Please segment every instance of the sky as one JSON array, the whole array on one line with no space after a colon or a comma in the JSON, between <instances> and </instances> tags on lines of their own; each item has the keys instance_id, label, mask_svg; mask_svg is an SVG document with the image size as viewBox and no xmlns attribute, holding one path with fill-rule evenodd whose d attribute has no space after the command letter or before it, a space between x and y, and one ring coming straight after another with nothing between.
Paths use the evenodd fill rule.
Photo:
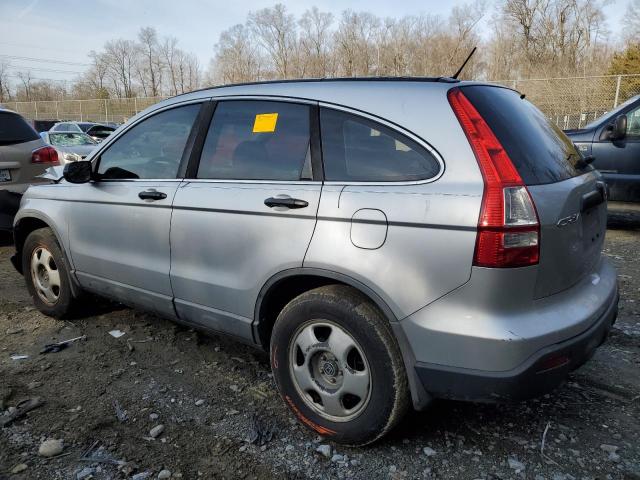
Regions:
<instances>
[{"instance_id":1,"label":"sky","mask_svg":"<svg viewBox=\"0 0 640 480\"><path fill-rule=\"evenodd\" d=\"M205 69L213 53L213 48L221 32L238 23L244 23L249 12L274 5L278 0L94 0L90 2L78 0L1 0L0 5L0 59L10 62L14 76L17 71L31 70L32 77L70 81L89 65L88 51L99 51L106 41L116 38L135 39L139 28L149 26L155 27L160 36L175 36L183 50L196 54ZM454 5L465 4L464 0L447 1L437 0L308 0L281 1L290 12L298 16L312 6L339 15L342 10L368 11L380 17L398 17L423 13L439 14L446 18ZM610 30L615 39L621 28L621 22L629 0L609 0L604 8ZM481 31L485 36L489 33L485 22ZM494 8L490 4L487 20Z\"/></svg>"}]
</instances>

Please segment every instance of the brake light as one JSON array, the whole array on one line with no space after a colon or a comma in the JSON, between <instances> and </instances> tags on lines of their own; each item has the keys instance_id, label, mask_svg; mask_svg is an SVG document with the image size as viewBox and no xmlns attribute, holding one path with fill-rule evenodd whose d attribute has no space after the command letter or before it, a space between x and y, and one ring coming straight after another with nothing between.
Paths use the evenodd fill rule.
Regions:
<instances>
[{"instance_id":1,"label":"brake light","mask_svg":"<svg viewBox=\"0 0 640 480\"><path fill-rule=\"evenodd\" d=\"M42 164L59 165L58 154L54 147L46 146L33 151L32 154L31 163L36 164Z\"/></svg>"},{"instance_id":2,"label":"brake light","mask_svg":"<svg viewBox=\"0 0 640 480\"><path fill-rule=\"evenodd\" d=\"M448 100L466 135L475 155L483 177L484 189L474 256L474 265L485 267L517 267L537 264L539 260L539 222L533 201L522 179L505 150L489 126L462 91L456 88L449 91Z\"/></svg>"}]
</instances>

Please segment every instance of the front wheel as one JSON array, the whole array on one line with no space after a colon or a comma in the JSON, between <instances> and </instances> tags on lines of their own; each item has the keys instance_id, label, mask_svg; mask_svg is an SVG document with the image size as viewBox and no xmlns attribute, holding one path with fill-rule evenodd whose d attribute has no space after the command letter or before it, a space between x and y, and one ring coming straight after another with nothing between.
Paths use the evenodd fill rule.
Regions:
<instances>
[{"instance_id":1,"label":"front wheel","mask_svg":"<svg viewBox=\"0 0 640 480\"><path fill-rule=\"evenodd\" d=\"M22 251L22 259L23 271L28 290L33 299L36 308L46 315L58 318L62 317L70 312L74 301L67 269L62 250L52 230L48 228L42 228L33 231L26 238Z\"/></svg>"},{"instance_id":2,"label":"front wheel","mask_svg":"<svg viewBox=\"0 0 640 480\"><path fill-rule=\"evenodd\" d=\"M366 297L351 287L340 285L331 285L312 290L297 297L286 306L277 318L271 339L271 362L275 380L282 397L303 425L335 442L353 445L362 445L373 442L391 430L402 417L409 405L409 389L400 351L388 322Z\"/></svg>"}]
</instances>

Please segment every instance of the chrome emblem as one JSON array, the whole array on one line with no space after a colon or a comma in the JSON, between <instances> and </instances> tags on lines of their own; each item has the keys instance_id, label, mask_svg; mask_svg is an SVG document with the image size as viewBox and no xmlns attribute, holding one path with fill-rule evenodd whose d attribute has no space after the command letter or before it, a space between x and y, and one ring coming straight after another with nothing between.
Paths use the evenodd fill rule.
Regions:
<instances>
[{"instance_id":1,"label":"chrome emblem","mask_svg":"<svg viewBox=\"0 0 640 480\"><path fill-rule=\"evenodd\" d=\"M563 227L570 224L575 223L578 219L580 215L579 213L575 213L575 214L563 218L558 221L557 224L558 227Z\"/></svg>"}]
</instances>

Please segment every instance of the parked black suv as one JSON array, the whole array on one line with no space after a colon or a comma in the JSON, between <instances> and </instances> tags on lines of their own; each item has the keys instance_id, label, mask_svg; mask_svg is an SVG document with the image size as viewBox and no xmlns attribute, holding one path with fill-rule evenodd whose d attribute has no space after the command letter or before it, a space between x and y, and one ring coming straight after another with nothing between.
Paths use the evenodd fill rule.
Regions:
<instances>
[{"instance_id":1,"label":"parked black suv","mask_svg":"<svg viewBox=\"0 0 640 480\"><path fill-rule=\"evenodd\" d=\"M594 167L602 173L609 187L609 199L613 201L628 202L640 202L640 95L637 95L613 110L580 129L564 131L578 147L583 156L594 156Z\"/></svg>"}]
</instances>

